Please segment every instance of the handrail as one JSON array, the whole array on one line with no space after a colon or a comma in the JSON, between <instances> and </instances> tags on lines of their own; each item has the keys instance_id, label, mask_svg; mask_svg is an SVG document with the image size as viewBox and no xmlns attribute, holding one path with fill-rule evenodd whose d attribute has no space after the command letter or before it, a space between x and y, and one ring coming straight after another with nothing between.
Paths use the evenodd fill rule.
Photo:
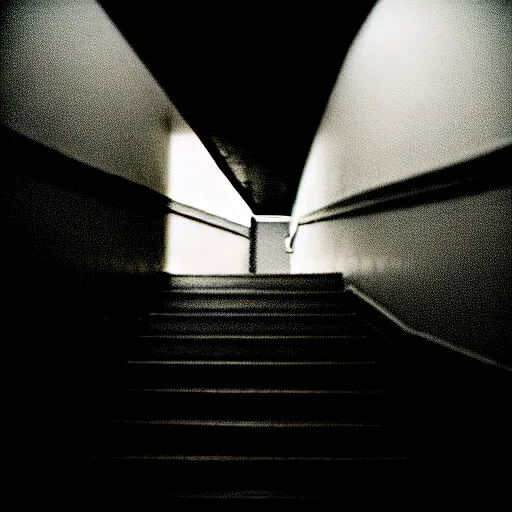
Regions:
<instances>
[{"instance_id":1,"label":"handrail","mask_svg":"<svg viewBox=\"0 0 512 512\"><path fill-rule=\"evenodd\" d=\"M246 238L250 238L250 228L246 226L239 224L219 216L204 211L199 209L173 200L168 200L168 209L170 212L192 220L218 228Z\"/></svg>"},{"instance_id":2,"label":"handrail","mask_svg":"<svg viewBox=\"0 0 512 512\"><path fill-rule=\"evenodd\" d=\"M292 253L294 252L293 245L295 238L297 234L300 223L300 220L296 218L292 218L291 222L289 224L289 235L285 240L285 248L287 253Z\"/></svg>"},{"instance_id":3,"label":"handrail","mask_svg":"<svg viewBox=\"0 0 512 512\"><path fill-rule=\"evenodd\" d=\"M290 224L290 233L285 242L287 252L293 253L293 244L300 226L334 219L343 218L406 207L477 193L487 190L511 185L510 173L499 172L506 162L512 160L512 148L510 144L469 160L393 183L356 194L325 206L293 220Z\"/></svg>"}]
</instances>

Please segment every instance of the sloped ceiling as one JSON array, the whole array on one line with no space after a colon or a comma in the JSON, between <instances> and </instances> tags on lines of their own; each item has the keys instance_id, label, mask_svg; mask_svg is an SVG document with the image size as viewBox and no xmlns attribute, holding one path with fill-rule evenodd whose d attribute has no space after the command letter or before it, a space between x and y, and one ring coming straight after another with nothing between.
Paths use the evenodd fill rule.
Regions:
<instances>
[{"instance_id":1,"label":"sloped ceiling","mask_svg":"<svg viewBox=\"0 0 512 512\"><path fill-rule=\"evenodd\" d=\"M207 148L219 166L248 203L255 214L273 214L288 215L291 210L307 155L341 65L353 39L375 2L359 1L326 7L314 2L299 7L300 3L264 7L263 3L233 5L228 8L206 7L204 3L186 2L182 4L145 2L129 3L105 0L100 3Z\"/></svg>"}]
</instances>

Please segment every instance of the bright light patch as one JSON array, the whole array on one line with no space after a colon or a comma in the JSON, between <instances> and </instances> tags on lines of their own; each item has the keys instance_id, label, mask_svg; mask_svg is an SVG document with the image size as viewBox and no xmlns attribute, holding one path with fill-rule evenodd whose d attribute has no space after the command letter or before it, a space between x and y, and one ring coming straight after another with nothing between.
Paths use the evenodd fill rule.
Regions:
<instances>
[{"instance_id":1,"label":"bright light patch","mask_svg":"<svg viewBox=\"0 0 512 512\"><path fill-rule=\"evenodd\" d=\"M171 199L246 226L250 226L252 211L219 168L199 139L193 132L172 134L169 147L169 168L167 194Z\"/></svg>"},{"instance_id":2,"label":"bright light patch","mask_svg":"<svg viewBox=\"0 0 512 512\"><path fill-rule=\"evenodd\" d=\"M168 159L169 165L167 195L173 200L248 227L251 225L252 211L219 168L199 139L187 126L184 130L171 134ZM244 273L248 271L248 240L223 230L185 218L172 213L167 219L165 271L174 274L207 274Z\"/></svg>"}]
</instances>

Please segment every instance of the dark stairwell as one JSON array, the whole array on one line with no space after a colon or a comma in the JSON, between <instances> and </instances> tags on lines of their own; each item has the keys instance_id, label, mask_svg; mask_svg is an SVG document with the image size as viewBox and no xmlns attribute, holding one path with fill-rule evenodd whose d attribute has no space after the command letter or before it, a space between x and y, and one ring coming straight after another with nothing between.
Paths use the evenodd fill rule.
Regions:
<instances>
[{"instance_id":1,"label":"dark stairwell","mask_svg":"<svg viewBox=\"0 0 512 512\"><path fill-rule=\"evenodd\" d=\"M109 319L110 339L115 341L105 389L101 389L102 412L99 416L88 485L93 497L114 502L173 503L184 501L189 507L214 498L232 499L237 507L263 497L278 508L326 498L362 506L379 503L409 505L441 498L460 503L477 499L492 500L505 491L504 482L497 478L497 465L504 454L508 426L504 404L510 374L440 348L412 346L410 337L383 319L344 286L341 274L303 275L163 276L148 294L144 314L135 320L122 314Z\"/></svg>"},{"instance_id":2,"label":"dark stairwell","mask_svg":"<svg viewBox=\"0 0 512 512\"><path fill-rule=\"evenodd\" d=\"M405 332L345 286L340 274L216 276L208 277L152 276L161 265L164 240L165 199L145 189L104 175L5 130L1 131L10 155L21 157L22 166L5 175L2 191L5 210L4 290L5 368L10 381L7 420L10 488L22 503L96 504L100 502L155 504L184 501L186 509L214 497L234 498L235 507L248 498L262 497L277 508L334 498L350 503L401 503L410 508L428 501L448 500L455 505L479 501L484 507L506 496L508 487L506 465L510 451L510 369L474 359ZM42 179L31 172L42 161L53 174ZM261 504L262 500L250 499L243 506Z\"/></svg>"},{"instance_id":3,"label":"dark stairwell","mask_svg":"<svg viewBox=\"0 0 512 512\"><path fill-rule=\"evenodd\" d=\"M344 291L342 275L168 276L150 298L150 312L143 315L136 331L127 332L112 324L113 334L124 332L118 339L110 392L99 427L95 467L98 479L92 486L115 499L187 498L289 498L334 497L362 501L368 484L381 496L397 493L396 484L406 474L410 455L408 409L397 377L399 349L361 316L349 292Z\"/></svg>"},{"instance_id":4,"label":"dark stairwell","mask_svg":"<svg viewBox=\"0 0 512 512\"><path fill-rule=\"evenodd\" d=\"M148 5L93 1L3 1L0 23L1 83L0 130L5 168L1 174L4 372L7 378L4 417L5 487L19 508L66 502L69 509L152 505L192 507L214 497L243 509L261 504L278 509L337 497L341 504L387 506L494 509L509 500L510 420L510 155L510 2L380 2L359 38L352 40L369 8L362 4L358 15L338 17L316 4L307 5L299 17L307 23L290 24L288 14L262 39L258 22L252 35L240 10L240 49L259 59L231 60L231 16L204 17L211 27L202 36L202 58L191 43L169 55L169 19L175 42L198 36L195 5L190 7L193 16L165 15ZM193 165L184 169L195 203L168 194L169 165L179 153L176 142L190 137L201 146L189 123L255 214L292 214L299 227L291 267L293 273L331 272L319 275L188 278L161 274L248 272L251 223L229 216L230 193L217 195ZM322 121L317 125L338 69L352 44ZM165 266L170 221L171 255L177 258L176 272ZM217 211L207 209L213 196L223 198ZM302 166L316 132L306 167ZM107 16L119 24L127 41Z\"/></svg>"}]
</instances>

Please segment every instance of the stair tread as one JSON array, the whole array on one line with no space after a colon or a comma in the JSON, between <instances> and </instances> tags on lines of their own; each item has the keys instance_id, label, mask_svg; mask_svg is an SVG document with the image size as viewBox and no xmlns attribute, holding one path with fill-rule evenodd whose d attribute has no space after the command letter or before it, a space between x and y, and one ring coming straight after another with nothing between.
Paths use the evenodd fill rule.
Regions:
<instances>
[{"instance_id":1,"label":"stair tread","mask_svg":"<svg viewBox=\"0 0 512 512\"><path fill-rule=\"evenodd\" d=\"M411 432L396 384L396 348L369 324L354 306L351 294L343 289L343 276L337 273L294 275L261 275L161 276L137 324L118 333L116 363L107 379L110 387L102 395L95 433L97 467L106 488L146 493L148 489L166 496L206 494L221 496L235 492L255 496L289 495L328 492L336 494L340 485L364 489L369 481L384 488L381 478L390 466L393 474L402 474L408 458Z\"/></svg>"},{"instance_id":2,"label":"stair tread","mask_svg":"<svg viewBox=\"0 0 512 512\"><path fill-rule=\"evenodd\" d=\"M179 296L184 295L211 295L215 296L234 295L250 295L248 296L259 295L292 296L301 295L308 296L324 296L328 297L335 296L341 296L350 297L350 293L345 290L306 290L300 289L296 290L288 289L261 289L257 288L253 289L249 288L195 288L193 289L179 288L174 289L169 288L160 290L156 293L163 294L167 294L171 295L175 294Z\"/></svg>"},{"instance_id":3,"label":"stair tread","mask_svg":"<svg viewBox=\"0 0 512 512\"><path fill-rule=\"evenodd\" d=\"M366 420L357 419L323 420L289 420L255 417L246 419L174 418L136 419L123 416L105 421L101 443L103 455L194 455L319 456L366 457L407 455L410 433L398 418L374 418Z\"/></svg>"},{"instance_id":4,"label":"stair tread","mask_svg":"<svg viewBox=\"0 0 512 512\"><path fill-rule=\"evenodd\" d=\"M261 280L262 279L289 278L300 278L304 277L308 278L329 277L342 277L342 273L338 272L328 272L306 273L255 273L211 274L172 274L165 272L161 272L158 278L169 278L173 279L178 278L196 278L200 279L205 278L213 278L228 279L234 277L238 277Z\"/></svg>"},{"instance_id":5,"label":"stair tread","mask_svg":"<svg viewBox=\"0 0 512 512\"><path fill-rule=\"evenodd\" d=\"M205 365L220 366L224 365L229 366L325 366L348 365L367 365L378 364L378 361L273 361L231 360L150 360L127 360L125 364L138 365L136 364L145 365Z\"/></svg>"},{"instance_id":6,"label":"stair tread","mask_svg":"<svg viewBox=\"0 0 512 512\"><path fill-rule=\"evenodd\" d=\"M321 421L317 422L313 421L261 420L227 420L217 419L213 420L195 419L113 419L108 421L112 424L155 425L184 426L215 427L224 427L261 428L265 429L270 428L290 428L294 429L311 428L373 428L388 427L392 424L380 422L339 422Z\"/></svg>"},{"instance_id":7,"label":"stair tread","mask_svg":"<svg viewBox=\"0 0 512 512\"><path fill-rule=\"evenodd\" d=\"M325 290L316 290L312 293L295 290L285 290L241 289L227 290L222 288L214 289L201 289L191 290L187 289L161 290L148 304L148 308L154 312L163 311L229 311L233 312L242 311L270 311L295 312L300 311L307 312L324 310L325 311L347 311L353 308L351 304L350 295L344 291L335 290L331 291Z\"/></svg>"},{"instance_id":8,"label":"stair tread","mask_svg":"<svg viewBox=\"0 0 512 512\"><path fill-rule=\"evenodd\" d=\"M169 312L151 313L141 320L139 334L169 333L208 334L246 334L250 333L259 334L317 334L321 333L332 334L344 333L357 334L363 334L371 330L369 325L363 323L355 313L328 313L320 314L316 313L284 312L270 312L266 311L254 312L197 312L180 312Z\"/></svg>"},{"instance_id":9,"label":"stair tread","mask_svg":"<svg viewBox=\"0 0 512 512\"><path fill-rule=\"evenodd\" d=\"M197 288L225 288L229 289L236 288L292 289L302 290L306 290L322 288L327 288L343 290L344 284L341 274L325 274L320 277L318 274L290 275L290 274L285 275L271 274L265 276L253 274L247 274L243 275L201 276L173 276L167 279L161 280L157 285L159 289L166 288L170 289Z\"/></svg>"},{"instance_id":10,"label":"stair tread","mask_svg":"<svg viewBox=\"0 0 512 512\"><path fill-rule=\"evenodd\" d=\"M312 456L308 457L302 456L260 456L220 455L127 455L125 456L108 456L109 459L132 460L176 461L219 462L239 462L262 461L301 461L305 462L330 461L356 461L389 460L409 460L408 456L392 456L370 457L332 457ZM96 456L98 460L105 456Z\"/></svg>"},{"instance_id":11,"label":"stair tread","mask_svg":"<svg viewBox=\"0 0 512 512\"><path fill-rule=\"evenodd\" d=\"M174 498L182 499L197 498L205 500L204 507L211 508L210 498L234 498L233 509L229 508L230 500L221 503L224 509L235 510L246 509L249 504L246 499L275 498L291 499L291 508L285 510L312 510L307 498L342 498L343 504L354 503L359 510L361 503L381 504L384 496L389 496L392 504L404 497L403 485L410 486L410 460L404 456L385 455L361 457L353 456L285 456L205 455L157 454L152 456L145 455L121 456L97 459L94 464L102 473L104 480L104 488L117 505L121 496L127 504L134 505L133 497L138 498L143 506L153 502L151 498L157 498L156 503L168 506ZM279 510L283 510L284 503L280 499ZM268 509L268 502L263 502L263 509ZM256 503L257 510L261 510L261 503Z\"/></svg>"},{"instance_id":12,"label":"stair tread","mask_svg":"<svg viewBox=\"0 0 512 512\"><path fill-rule=\"evenodd\" d=\"M176 311L178 312L151 312L147 315L150 317L161 317L194 318L198 317L215 318L231 318L235 317L252 318L278 317L295 318L318 318L341 317L352 317L356 316L356 312L328 312L318 313L296 312L284 312L280 311L274 312L264 312L260 311L256 312L244 312L246 311L228 312L224 311L218 312L188 312Z\"/></svg>"},{"instance_id":13,"label":"stair tread","mask_svg":"<svg viewBox=\"0 0 512 512\"><path fill-rule=\"evenodd\" d=\"M368 390L330 389L299 389L263 388L145 388L147 389L136 388L118 389L118 391L129 392L139 392L172 393L197 393L242 394L383 394L384 390Z\"/></svg>"},{"instance_id":14,"label":"stair tread","mask_svg":"<svg viewBox=\"0 0 512 512\"><path fill-rule=\"evenodd\" d=\"M396 357L396 349L390 342L376 336L327 335L323 336L252 335L239 336L235 334L225 335L186 335L166 333L162 335L143 335L125 341L123 347L124 356L128 360L180 360L184 361L199 360L220 361L224 360L282 362L288 361L319 362L331 361L344 362L389 361Z\"/></svg>"},{"instance_id":15,"label":"stair tread","mask_svg":"<svg viewBox=\"0 0 512 512\"><path fill-rule=\"evenodd\" d=\"M165 334L139 334L136 339L147 340L158 340L162 339L179 340L213 340L217 341L228 340L270 340L275 341L314 340L364 340L362 339L377 340L387 343L383 338L369 336L365 334L334 334L318 335L312 334L308 335L294 334L202 334L185 334L181 333L171 334Z\"/></svg>"},{"instance_id":16,"label":"stair tread","mask_svg":"<svg viewBox=\"0 0 512 512\"><path fill-rule=\"evenodd\" d=\"M263 417L263 421L294 422L341 423L353 422L386 421L400 414L397 398L394 394L374 390L364 391L330 390L268 389L214 389L177 389L162 388L158 389L140 389L118 390L109 395L106 417L143 420L197 420L254 421Z\"/></svg>"}]
</instances>

